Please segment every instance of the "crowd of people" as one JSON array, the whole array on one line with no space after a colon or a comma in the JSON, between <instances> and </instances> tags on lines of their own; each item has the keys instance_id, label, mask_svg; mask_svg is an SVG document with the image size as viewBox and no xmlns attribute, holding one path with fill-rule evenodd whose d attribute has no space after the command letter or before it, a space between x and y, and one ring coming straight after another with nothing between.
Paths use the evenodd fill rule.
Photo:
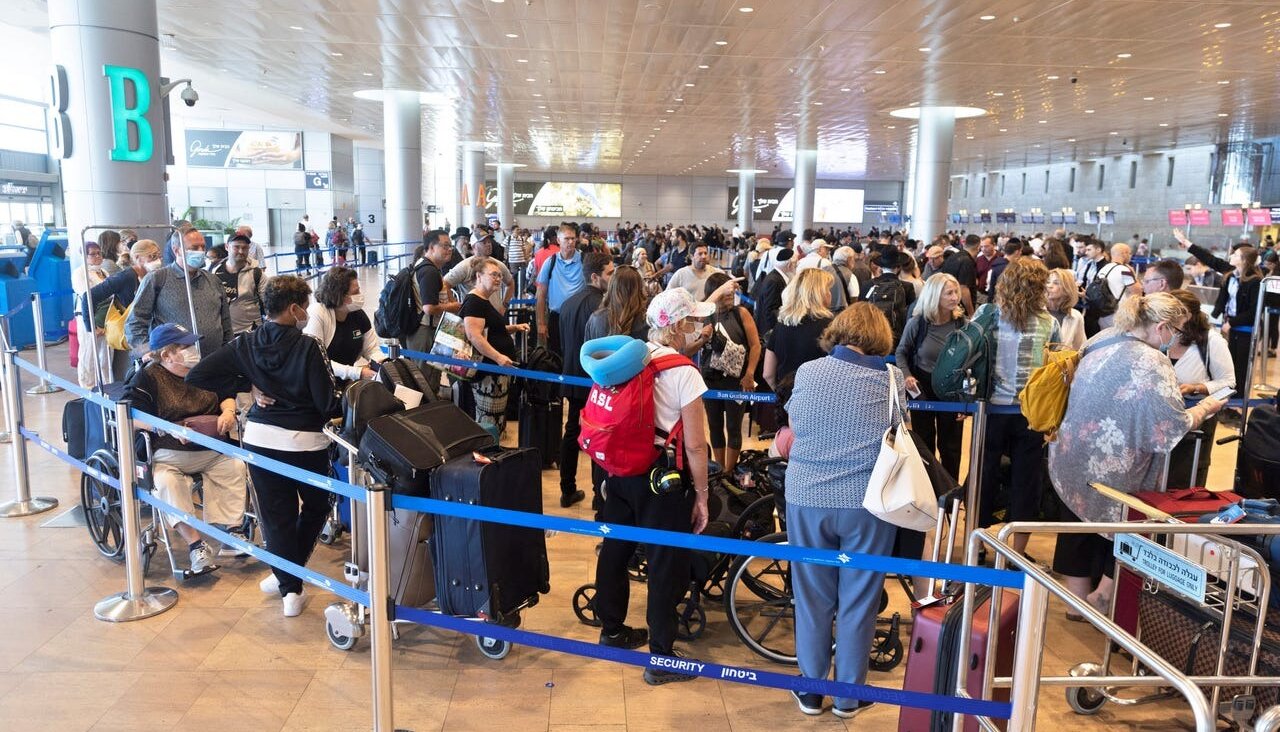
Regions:
<instances>
[{"instance_id":1,"label":"crowd of people","mask_svg":"<svg viewBox=\"0 0 1280 732\"><path fill-rule=\"evenodd\" d=\"M650 359L686 358L653 376L655 433L664 449L644 475L611 474L593 461L589 487L581 486L578 465L587 389L565 386L565 420L559 455L560 506L568 508L590 496L597 520L696 533L706 527L709 464L731 472L743 451L745 400L703 398L709 390L778 393L778 415L752 414L756 422L785 425L773 450L787 459L786 498L792 543L852 552L920 558L925 537L884 523L861 506L882 434L905 420L953 476L961 471L962 416L905 409L909 399L936 400L934 369L951 335L972 322L990 330L986 383L974 383L971 397L1017 408L1031 375L1053 347L1083 352L1065 419L1052 444L1013 408L990 414L984 436L979 526L1038 518L1056 500L1063 520L1107 521L1116 511L1087 487L1094 480L1131 492L1164 482L1163 455L1174 454L1169 483L1202 481L1222 400L1208 396L1225 387L1243 388L1252 320L1263 269L1275 271L1276 249L1240 245L1225 260L1174 232L1189 260L1132 258L1130 244L1108 245L1088 235L1018 236L951 232L925 243L891 231L775 231L761 235L717 227L624 225L611 232L569 222L540 231L484 223L427 232L410 265L422 325L401 345L428 353L443 318L457 317L478 361L499 366L520 365L522 338L559 355L564 376L584 376L583 344L609 335L645 340ZM356 238L335 220L330 225L331 263L313 290L302 277L264 275L250 229L232 235L223 258L210 267L203 234L180 228L166 245L114 231L87 245L79 328L103 329L95 310L108 301L124 310L124 347L79 358L118 366L145 357L129 383L140 405L167 419L212 418L215 435L231 431L237 395L252 394L240 439L258 454L324 474L329 469L323 424L340 413L342 384L375 377L382 357L357 274L342 263ZM864 682L882 575L793 564L797 647L802 674L821 679L833 671L838 681ZM688 581L688 551L648 544L648 630L626 625L630 543L607 538L598 552L596 605L604 644L676 656L674 612ZM328 511L328 493L250 464L268 550L304 565ZM206 518L229 526L237 521L227 494L243 479L221 460L167 439L155 456L165 467L165 496L183 492L178 475L206 475ZM1075 592L1102 606L1111 594L1108 540L1094 535L1062 536L1052 562ZM483 372L462 391L476 421L503 439L511 377ZM277 569L261 583L264 591L280 593L288 616L302 612L302 581ZM299 269L321 265L305 219L295 240ZM1204 313L1189 284L1213 281L1212 272L1223 275L1211 315ZM213 552L192 529L178 525L195 565L208 566ZM648 669L644 680L657 685L694 678L676 669ZM511 299L533 295L532 323L507 312ZM867 703L836 698L833 713L852 718ZM678 473L681 490L658 489L653 472ZM822 697L796 694L801 712L823 712ZM1186 434L1197 427L1210 437L1198 442ZM1198 453L1200 477L1186 475ZM96 366L80 382L96 384Z\"/></svg>"}]
</instances>

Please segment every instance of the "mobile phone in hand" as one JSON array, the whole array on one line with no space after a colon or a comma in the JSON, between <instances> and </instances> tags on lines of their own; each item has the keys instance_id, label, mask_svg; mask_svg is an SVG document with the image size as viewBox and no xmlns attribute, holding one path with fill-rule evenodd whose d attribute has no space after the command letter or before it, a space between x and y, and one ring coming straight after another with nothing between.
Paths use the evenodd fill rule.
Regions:
<instances>
[{"instance_id":1,"label":"mobile phone in hand","mask_svg":"<svg viewBox=\"0 0 1280 732\"><path fill-rule=\"evenodd\" d=\"M1228 386L1220 389L1208 395L1209 398L1220 400L1225 400L1236 393L1234 388Z\"/></svg>"}]
</instances>

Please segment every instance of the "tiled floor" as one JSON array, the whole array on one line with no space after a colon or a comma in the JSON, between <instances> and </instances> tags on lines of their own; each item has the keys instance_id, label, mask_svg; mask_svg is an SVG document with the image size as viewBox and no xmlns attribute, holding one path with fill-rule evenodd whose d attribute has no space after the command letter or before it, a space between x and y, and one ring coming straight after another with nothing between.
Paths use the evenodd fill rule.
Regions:
<instances>
[{"instance_id":1,"label":"tiled floor","mask_svg":"<svg viewBox=\"0 0 1280 732\"><path fill-rule=\"evenodd\" d=\"M263 595L256 586L265 569L252 561L232 560L213 576L181 584L168 576L159 557L148 581L177 588L182 598L174 609L145 621L113 625L93 619L93 602L124 588L124 568L96 554L83 528L44 528L40 525L78 502L78 480L74 471L34 447L30 449L32 491L61 500L56 511L29 518L0 520L0 592L10 609L0 636L0 730L351 730L370 728L369 643L362 639L349 653L333 649L325 638L322 609L335 599L315 590L302 617L282 618L277 597ZM484 729L555 730L765 730L815 728L894 729L898 710L882 705L846 724L832 715L804 718L784 692L710 680L652 688L641 682L641 670L517 646L503 662L482 657L469 637L414 626L393 646L396 727L415 731ZM553 591L523 617L527 629L591 641L597 632L578 623L569 609L572 591L593 579L593 540L562 534L549 538ZM1135 708L1108 706L1093 718L1075 716L1066 706L1061 689L1044 689L1039 700L1040 729L1105 730L1172 730L1192 728L1185 704L1175 701ZM1099 657L1100 637L1087 626L1063 621L1061 605L1051 605L1043 673L1064 674L1074 663ZM706 636L685 648L708 660L787 671L753 655L736 639L718 605L711 602ZM24 398L28 425L58 442L63 394ZM311 566L339 578L346 542L339 547L319 547ZM588 508L559 509L555 473L546 473L543 481L546 512L588 518ZM1234 446L1218 447L1213 476L1222 483L1234 461ZM11 458L8 446L0 446L0 491L11 491ZM891 673L871 673L870 683L900 689L902 666ZM69 376L65 345L49 349L49 360L58 373ZM1045 559L1052 555L1051 539L1036 537L1030 553ZM632 622L643 621L643 587L635 585ZM894 608L906 614L905 598L893 587Z\"/></svg>"}]
</instances>

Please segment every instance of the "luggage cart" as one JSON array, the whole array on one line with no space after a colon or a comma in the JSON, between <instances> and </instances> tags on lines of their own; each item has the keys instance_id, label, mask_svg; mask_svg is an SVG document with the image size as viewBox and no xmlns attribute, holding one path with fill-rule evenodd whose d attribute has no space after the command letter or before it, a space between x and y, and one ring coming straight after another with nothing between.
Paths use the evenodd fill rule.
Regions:
<instances>
[{"instance_id":1,"label":"luggage cart","mask_svg":"<svg viewBox=\"0 0 1280 732\"><path fill-rule=\"evenodd\" d=\"M351 602L335 602L326 607L324 612L326 636L335 649L346 651L351 650L370 624L367 607ZM364 528L356 518L353 505L352 520L349 527L351 558L344 566L344 577L356 589L367 589L368 573L360 567L358 554L363 538ZM367 480L367 475L357 464L358 447L345 440L332 425L325 425L323 432L342 451L346 454L349 482L358 486ZM509 641L475 635L475 642L479 651L489 659L500 660L509 655L512 645ZM398 626L409 622L392 619L392 638L399 640ZM434 601L425 609L437 611ZM476 622L486 622L480 618L476 618ZM519 615L515 614L517 625Z\"/></svg>"},{"instance_id":2,"label":"luggage cart","mask_svg":"<svg viewBox=\"0 0 1280 732\"><path fill-rule=\"evenodd\" d=\"M1224 677L1233 619L1238 615L1255 618L1251 634L1253 651L1248 661L1248 677L1257 676L1258 647L1262 644L1271 589L1271 575L1259 553L1240 542L1213 533L1212 525L1206 525L1204 534L1159 535L1159 524L1182 522L1134 497L1095 483L1094 489L1147 516L1147 521L1134 523L1135 534L1140 531L1154 542L1204 571L1205 581L1203 605L1212 622L1202 627L1193 639L1185 661L1166 659L1180 667L1192 683L1200 683L1192 669L1200 644L1213 642L1212 625L1219 625L1215 677ZM1179 696L1171 687L1138 696L1122 695L1123 686L1081 686L1066 687L1066 701L1072 710L1081 715L1095 715L1108 703L1124 706L1133 706ZM1240 729L1249 730L1257 707L1252 687L1247 682L1231 687L1221 683L1207 683L1210 709L1218 716ZM1117 552L1124 571L1130 571L1142 578L1142 592L1152 594L1169 591L1171 587L1137 567L1136 556L1122 544ZM1114 652L1110 639L1104 645L1101 663L1086 662L1078 664L1068 671L1074 677L1110 676ZM1150 672L1135 658L1130 662L1129 675L1145 675ZM1221 698L1225 687L1242 690L1225 701ZM1109 617L1115 619L1117 592L1112 592ZM1143 641L1142 627L1135 636Z\"/></svg>"}]
</instances>

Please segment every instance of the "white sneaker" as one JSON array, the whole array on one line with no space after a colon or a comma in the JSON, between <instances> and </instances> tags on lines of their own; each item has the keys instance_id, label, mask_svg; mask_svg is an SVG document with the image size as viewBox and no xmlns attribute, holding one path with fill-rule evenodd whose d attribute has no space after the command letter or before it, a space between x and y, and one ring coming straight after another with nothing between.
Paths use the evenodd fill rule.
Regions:
<instances>
[{"instance_id":1,"label":"white sneaker","mask_svg":"<svg viewBox=\"0 0 1280 732\"><path fill-rule=\"evenodd\" d=\"M305 602L304 596L299 593L288 593L283 598L283 615L286 617L295 617L301 614L304 608Z\"/></svg>"},{"instance_id":2,"label":"white sneaker","mask_svg":"<svg viewBox=\"0 0 1280 732\"><path fill-rule=\"evenodd\" d=\"M269 594L279 594L279 582L277 577L272 572L268 576L259 582L259 587L262 592Z\"/></svg>"},{"instance_id":3,"label":"white sneaker","mask_svg":"<svg viewBox=\"0 0 1280 732\"><path fill-rule=\"evenodd\" d=\"M190 571L193 573L201 573L209 570L213 563L214 556L212 551L207 544L202 542L189 552L190 562Z\"/></svg>"}]
</instances>

